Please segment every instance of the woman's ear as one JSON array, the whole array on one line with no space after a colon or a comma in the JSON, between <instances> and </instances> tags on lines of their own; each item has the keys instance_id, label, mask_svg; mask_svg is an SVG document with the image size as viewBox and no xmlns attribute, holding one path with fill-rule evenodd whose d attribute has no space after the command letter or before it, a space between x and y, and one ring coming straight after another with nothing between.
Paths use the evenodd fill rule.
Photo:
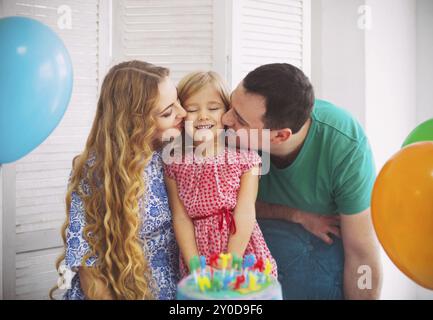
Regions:
<instances>
[{"instance_id":1,"label":"woman's ear","mask_svg":"<svg viewBox=\"0 0 433 320\"><path fill-rule=\"evenodd\" d=\"M292 135L292 133L291 129L287 128L283 129L275 130L271 130L270 139L271 143L276 144L280 144L287 141Z\"/></svg>"}]
</instances>

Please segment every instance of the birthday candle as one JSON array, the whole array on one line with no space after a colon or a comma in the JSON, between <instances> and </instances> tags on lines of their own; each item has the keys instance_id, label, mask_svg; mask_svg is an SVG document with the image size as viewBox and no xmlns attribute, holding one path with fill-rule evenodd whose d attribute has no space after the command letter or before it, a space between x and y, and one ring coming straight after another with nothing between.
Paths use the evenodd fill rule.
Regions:
<instances>
[{"instance_id":1,"label":"birthday candle","mask_svg":"<svg viewBox=\"0 0 433 320\"><path fill-rule=\"evenodd\" d=\"M236 290L240 289L241 284L244 282L245 282L245 276L243 275L239 275L241 276L236 277L235 286L234 284L234 289Z\"/></svg>"},{"instance_id":2,"label":"birthday candle","mask_svg":"<svg viewBox=\"0 0 433 320\"><path fill-rule=\"evenodd\" d=\"M210 256L210 260L209 262L210 266L216 268L214 267L218 267L218 265L219 255L217 254L213 254Z\"/></svg>"},{"instance_id":3,"label":"birthday candle","mask_svg":"<svg viewBox=\"0 0 433 320\"><path fill-rule=\"evenodd\" d=\"M207 291L205 290L211 288L211 284L209 278L206 276L199 276L198 279L198 284L201 292Z\"/></svg>"},{"instance_id":4,"label":"birthday candle","mask_svg":"<svg viewBox=\"0 0 433 320\"><path fill-rule=\"evenodd\" d=\"M264 272L265 275L269 275L271 273L272 267L271 263L270 263L269 259L266 259L265 265Z\"/></svg>"},{"instance_id":5,"label":"birthday candle","mask_svg":"<svg viewBox=\"0 0 433 320\"><path fill-rule=\"evenodd\" d=\"M232 263L232 268L235 269L241 269L242 267L242 259L243 261L242 257L238 257L235 253L233 256Z\"/></svg>"},{"instance_id":6,"label":"birthday candle","mask_svg":"<svg viewBox=\"0 0 433 320\"><path fill-rule=\"evenodd\" d=\"M215 277L212 278L211 283L211 289L214 291L220 291L223 286L222 281L220 276L216 274Z\"/></svg>"},{"instance_id":7,"label":"birthday candle","mask_svg":"<svg viewBox=\"0 0 433 320\"><path fill-rule=\"evenodd\" d=\"M250 290L255 291L259 289L259 286L257 284L257 279L256 275L255 275L251 272L249 272L248 286Z\"/></svg>"},{"instance_id":8,"label":"birthday candle","mask_svg":"<svg viewBox=\"0 0 433 320\"><path fill-rule=\"evenodd\" d=\"M197 283L198 282L196 270L198 269L200 265L199 261L199 257L197 256L195 256L191 258L189 262L190 272L194 275L195 283Z\"/></svg>"},{"instance_id":9,"label":"birthday candle","mask_svg":"<svg viewBox=\"0 0 433 320\"><path fill-rule=\"evenodd\" d=\"M231 255L230 253L226 254L221 253L220 256L221 260L221 264L223 272L223 276L225 276L225 272L228 265L228 261L231 259Z\"/></svg>"},{"instance_id":10,"label":"birthday candle","mask_svg":"<svg viewBox=\"0 0 433 320\"><path fill-rule=\"evenodd\" d=\"M201 270L201 274L203 275L205 274L206 266L206 257L204 256L200 256L200 262Z\"/></svg>"},{"instance_id":11,"label":"birthday candle","mask_svg":"<svg viewBox=\"0 0 433 320\"><path fill-rule=\"evenodd\" d=\"M272 266L269 260L270 259L266 259L265 265L264 274L266 277L266 281L269 282L270 282L270 274L272 270Z\"/></svg>"},{"instance_id":12,"label":"birthday candle","mask_svg":"<svg viewBox=\"0 0 433 320\"><path fill-rule=\"evenodd\" d=\"M233 278L232 276L228 275L224 278L223 287L224 291L225 290L229 288L229 284L232 282Z\"/></svg>"},{"instance_id":13,"label":"birthday candle","mask_svg":"<svg viewBox=\"0 0 433 320\"><path fill-rule=\"evenodd\" d=\"M244 270L244 274L247 275L248 269L252 267L254 265L255 261L255 256L252 254L248 254L250 255L246 255L244 259L243 266Z\"/></svg>"},{"instance_id":14,"label":"birthday candle","mask_svg":"<svg viewBox=\"0 0 433 320\"><path fill-rule=\"evenodd\" d=\"M254 267L254 269L260 271L258 272L263 272L264 268L264 263L262 258L259 258L255 264Z\"/></svg>"}]
</instances>

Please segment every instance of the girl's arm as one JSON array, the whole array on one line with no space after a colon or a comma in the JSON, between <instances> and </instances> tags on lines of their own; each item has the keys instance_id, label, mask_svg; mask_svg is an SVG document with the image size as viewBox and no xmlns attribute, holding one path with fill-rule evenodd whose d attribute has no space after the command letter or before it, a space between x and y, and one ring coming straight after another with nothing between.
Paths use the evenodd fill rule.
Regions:
<instances>
[{"instance_id":1,"label":"girl's arm","mask_svg":"<svg viewBox=\"0 0 433 320\"><path fill-rule=\"evenodd\" d=\"M185 261L188 264L192 257L200 255L199 254L196 243L195 233L195 229L193 223L191 219L188 215L178 195L178 191L177 186L175 180L171 179L166 175L164 176L168 194L169 202L173 217L173 223L175 234L180 250Z\"/></svg>"},{"instance_id":2,"label":"girl's arm","mask_svg":"<svg viewBox=\"0 0 433 320\"><path fill-rule=\"evenodd\" d=\"M231 235L230 234L228 245L228 253L235 254L239 257L242 257L251 237L256 221L255 205L258 189L259 176L252 173L258 171L260 167L255 167L242 175L241 179L240 188L238 195L237 204L234 211L234 218L236 226L236 233Z\"/></svg>"}]
</instances>

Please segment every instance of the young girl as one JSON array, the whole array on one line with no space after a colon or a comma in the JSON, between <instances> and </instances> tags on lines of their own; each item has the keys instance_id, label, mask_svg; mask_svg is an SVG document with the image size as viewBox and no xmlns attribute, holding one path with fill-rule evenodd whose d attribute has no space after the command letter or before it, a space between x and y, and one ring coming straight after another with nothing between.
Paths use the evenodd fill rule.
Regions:
<instances>
[{"instance_id":1,"label":"young girl","mask_svg":"<svg viewBox=\"0 0 433 320\"><path fill-rule=\"evenodd\" d=\"M197 72L189 75L180 81L178 88L179 98L187 113L184 131L193 138L193 150L186 150L181 160L165 166L165 176L170 206L172 210L174 229L183 259L181 259L181 276L188 275L187 265L193 256L204 255L209 263L211 255L221 253L228 253L242 257L247 254L255 254L258 259L270 260L273 267L273 275L277 274L276 264L269 251L255 217L255 204L258 187L258 176L252 173L258 171L261 161L259 155L252 151L240 151L225 146L222 132L224 128L221 119L229 105L229 94L222 80L215 72ZM197 152L199 147L205 152Z\"/></svg>"},{"instance_id":2,"label":"young girl","mask_svg":"<svg viewBox=\"0 0 433 320\"><path fill-rule=\"evenodd\" d=\"M178 254L163 176L160 148L162 135L167 129L179 128L185 113L178 101L176 89L170 80L168 69L137 61L119 63L109 71L104 80L93 125L83 152L74 162L66 197L66 221L62 232L66 250L57 262L57 270L64 259L67 268L76 272L69 289L65 292L64 299L174 299L178 277Z\"/></svg>"}]
</instances>

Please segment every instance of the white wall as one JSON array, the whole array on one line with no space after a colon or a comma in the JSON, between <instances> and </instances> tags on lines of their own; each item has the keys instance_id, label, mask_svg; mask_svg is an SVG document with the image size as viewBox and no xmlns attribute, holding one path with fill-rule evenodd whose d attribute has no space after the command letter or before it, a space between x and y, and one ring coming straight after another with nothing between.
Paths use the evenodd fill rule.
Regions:
<instances>
[{"instance_id":1,"label":"white wall","mask_svg":"<svg viewBox=\"0 0 433 320\"><path fill-rule=\"evenodd\" d=\"M312 0L312 74L311 79L315 88L317 97L331 101L335 104L347 108L364 126L365 122L365 65L364 52L365 48L364 33L357 26L358 15L357 11L359 6L363 4L364 0Z\"/></svg>"},{"instance_id":2,"label":"white wall","mask_svg":"<svg viewBox=\"0 0 433 320\"><path fill-rule=\"evenodd\" d=\"M433 118L433 91L431 87L433 83L433 0L417 0L417 83L417 115L416 120L418 124L428 119ZM418 287L416 293L418 299L433 299L433 291Z\"/></svg>"},{"instance_id":3,"label":"white wall","mask_svg":"<svg viewBox=\"0 0 433 320\"><path fill-rule=\"evenodd\" d=\"M417 123L420 123L433 117L433 91L432 89L433 79L433 0L417 0Z\"/></svg>"},{"instance_id":4,"label":"white wall","mask_svg":"<svg viewBox=\"0 0 433 320\"><path fill-rule=\"evenodd\" d=\"M376 159L377 168L380 169L387 160L400 149L402 143L407 135L415 127L416 111L416 2L412 0L367 0L366 4L371 6L373 15L372 28L366 32L366 127ZM384 276L383 299L416 299L416 287L413 282L403 275L383 252Z\"/></svg>"},{"instance_id":5,"label":"white wall","mask_svg":"<svg viewBox=\"0 0 433 320\"><path fill-rule=\"evenodd\" d=\"M316 91L317 97L329 100L351 112L365 128L372 145L378 171L389 158L400 149L401 143L418 122L433 116L433 91L430 87L433 82L433 64L431 58L433 54L433 0L419 0L418 15L418 24L416 1L410 0L313 0L312 8L312 81ZM384 284L381 299L403 299L432 298L433 292L419 288L390 262L386 254L382 252L384 271ZM359 12L361 6L369 6L372 16L370 29L359 28L358 23L362 17ZM418 35L418 54L417 51L417 33ZM417 88L417 81L421 83Z\"/></svg>"}]
</instances>

